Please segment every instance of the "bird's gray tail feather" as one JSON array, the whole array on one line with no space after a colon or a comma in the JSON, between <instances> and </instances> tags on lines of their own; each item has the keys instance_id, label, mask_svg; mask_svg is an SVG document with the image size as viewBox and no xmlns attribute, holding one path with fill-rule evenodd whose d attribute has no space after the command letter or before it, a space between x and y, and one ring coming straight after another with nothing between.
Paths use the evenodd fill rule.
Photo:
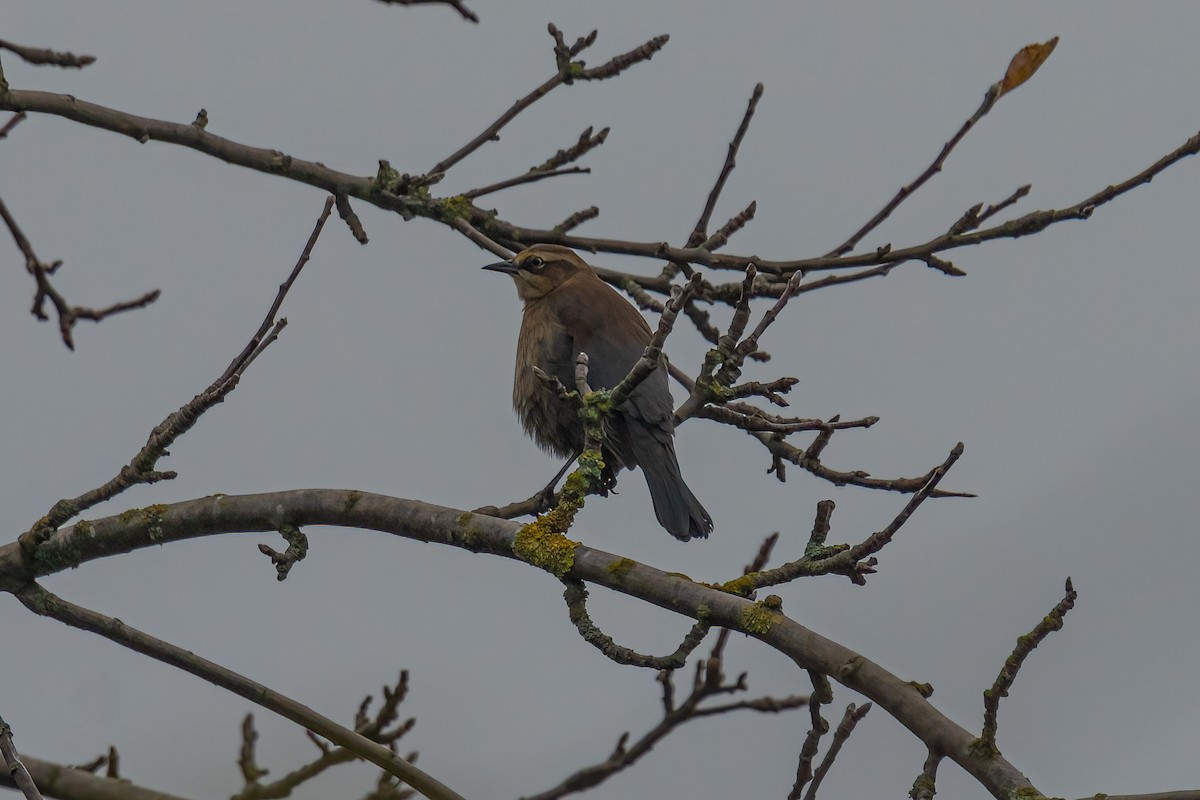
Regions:
<instances>
[{"instance_id":1,"label":"bird's gray tail feather","mask_svg":"<svg viewBox=\"0 0 1200 800\"><path fill-rule=\"evenodd\" d=\"M672 441L669 436L664 440L652 435L630 436L630 443L646 480L657 518L661 525L676 538L685 541L694 538L706 538L713 529L712 518L691 491L682 478Z\"/></svg>"}]
</instances>

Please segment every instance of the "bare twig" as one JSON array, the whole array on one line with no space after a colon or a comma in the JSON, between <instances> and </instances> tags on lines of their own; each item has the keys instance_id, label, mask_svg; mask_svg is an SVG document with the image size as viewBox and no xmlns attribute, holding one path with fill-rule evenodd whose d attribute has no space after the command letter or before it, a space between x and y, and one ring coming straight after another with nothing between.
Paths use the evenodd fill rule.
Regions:
<instances>
[{"instance_id":1,"label":"bare twig","mask_svg":"<svg viewBox=\"0 0 1200 800\"><path fill-rule=\"evenodd\" d=\"M827 422L819 419L775 418L759 413L751 415L737 412L728 408L707 405L697 410L694 416L713 420L749 431L766 431L783 434L805 431L820 431L825 432L855 428L870 428L879 421L879 417L868 417L856 420Z\"/></svg>"},{"instance_id":2,"label":"bare twig","mask_svg":"<svg viewBox=\"0 0 1200 800\"><path fill-rule=\"evenodd\" d=\"M256 745L259 735L254 724L254 717L252 713L246 713L241 726L241 745L239 749L238 766L244 782L249 787L257 784L260 778L268 774L268 770L263 769L258 766L256 756Z\"/></svg>"},{"instance_id":3,"label":"bare twig","mask_svg":"<svg viewBox=\"0 0 1200 800\"><path fill-rule=\"evenodd\" d=\"M810 697L809 708L812 726L807 734L800 750L795 781L788 795L788 800L800 800L803 789L813 777L812 762L818 751L820 740L829 730L829 724L821 714L821 706L833 702L832 688L828 679L822 674L809 669L808 674L815 690Z\"/></svg>"},{"instance_id":4,"label":"bare twig","mask_svg":"<svg viewBox=\"0 0 1200 800\"><path fill-rule=\"evenodd\" d=\"M679 311L697 289L700 282L700 276L695 274L686 285L673 294L663 311L656 329L642 355L626 376L613 387L609 395L613 407L619 407L626 401L641 382L659 367L666 338L670 335Z\"/></svg>"},{"instance_id":5,"label":"bare twig","mask_svg":"<svg viewBox=\"0 0 1200 800\"><path fill-rule=\"evenodd\" d=\"M909 795L912 800L933 800L936 793L936 781L937 769L943 756L934 750L930 749L925 760L921 773L915 780Z\"/></svg>"},{"instance_id":6,"label":"bare twig","mask_svg":"<svg viewBox=\"0 0 1200 800\"><path fill-rule=\"evenodd\" d=\"M746 110L733 139L729 142L726 158L720 170L715 183L709 194L703 210L688 240L688 247L694 247L703 244L708 237L708 225L725 184L736 165L736 156L764 91L762 82L756 84L747 105Z\"/></svg>"},{"instance_id":7,"label":"bare twig","mask_svg":"<svg viewBox=\"0 0 1200 800\"><path fill-rule=\"evenodd\" d=\"M12 728L0 717L0 755L3 759L8 772L12 777L14 782L27 800L43 800L42 796L27 769L21 760L12 740Z\"/></svg>"},{"instance_id":8,"label":"bare twig","mask_svg":"<svg viewBox=\"0 0 1200 800\"><path fill-rule=\"evenodd\" d=\"M923 485L885 528L871 534L857 545L826 548L825 542L834 505L830 499L819 502L814 527L803 557L772 569L753 572L726 585L732 590L734 586L743 594L753 590L789 582L801 577L832 574L846 575L855 583L862 584L865 575L874 570L874 562L863 562L885 547L921 504L928 498L936 495L936 487L964 451L960 442L951 452L945 461L926 476Z\"/></svg>"},{"instance_id":9,"label":"bare twig","mask_svg":"<svg viewBox=\"0 0 1200 800\"><path fill-rule=\"evenodd\" d=\"M530 183L557 176L573 174L589 174L592 169L575 166L545 171L530 172L478 188L472 189L462 193L462 197L472 199L501 190L515 186Z\"/></svg>"},{"instance_id":10,"label":"bare twig","mask_svg":"<svg viewBox=\"0 0 1200 800\"><path fill-rule=\"evenodd\" d=\"M69 52L23 46L0 39L0 49L5 49L14 53L29 63L37 65L49 65L67 68L81 68L95 62L96 57L89 55L78 56Z\"/></svg>"},{"instance_id":11,"label":"bare twig","mask_svg":"<svg viewBox=\"0 0 1200 800\"><path fill-rule=\"evenodd\" d=\"M530 168L527 172L534 173L541 173L550 172L577 160L588 152L598 147L604 143L611 129L606 127L593 135L593 128L589 126L581 134L577 142L569 148L561 149L553 156L541 164Z\"/></svg>"},{"instance_id":12,"label":"bare twig","mask_svg":"<svg viewBox=\"0 0 1200 800\"><path fill-rule=\"evenodd\" d=\"M277 571L277 580L282 581L287 578L293 565L306 557L308 549L308 539L298 527L290 525L281 525L279 533L289 545L282 554L262 542L258 546L259 551L270 558Z\"/></svg>"},{"instance_id":13,"label":"bare twig","mask_svg":"<svg viewBox=\"0 0 1200 800\"><path fill-rule=\"evenodd\" d=\"M361 221L351 206L348 197L344 194L338 193L335 197L336 205L339 215L346 223L352 234L359 243L364 245L368 243L368 238Z\"/></svg>"},{"instance_id":14,"label":"bare twig","mask_svg":"<svg viewBox=\"0 0 1200 800\"><path fill-rule=\"evenodd\" d=\"M344 747L332 747L311 731L305 733L318 749L318 755L306 763L273 781L262 783L258 779L268 773L253 766L251 753L251 770L241 765L245 783L243 790L233 796L232 800L273 800L290 796L297 788L338 765L358 760L358 754ZM398 708L407 694L408 671L402 671L395 686L383 686L382 693L384 699L374 717L366 716L373 697L367 696L361 703L355 718L355 731L370 740L391 748L415 726L415 718L410 718L398 724ZM253 730L252 716L248 715L243 726L243 742L252 741L258 737ZM403 759L411 764L415 758L415 752ZM385 774L394 785L395 777L385 770ZM251 738L247 739L247 725Z\"/></svg>"},{"instance_id":15,"label":"bare twig","mask_svg":"<svg viewBox=\"0 0 1200 800\"><path fill-rule=\"evenodd\" d=\"M708 236L708 227L716 205L726 182L736 165L736 156L765 87L761 82L755 86L740 124L728 147L726 157L700 216L686 243L687 248L700 247L711 250L722 247L732 233L744 226L753 216L756 205L752 202L746 210L733 218L712 237ZM669 279L682 270L686 276L691 277L692 267L687 262L673 260L662 269L661 277Z\"/></svg>"},{"instance_id":16,"label":"bare twig","mask_svg":"<svg viewBox=\"0 0 1200 800\"><path fill-rule=\"evenodd\" d=\"M415 6L418 5L446 5L458 12L463 19L475 23L479 22L478 16L464 5L460 0L380 0L380 2L391 5Z\"/></svg>"},{"instance_id":17,"label":"bare twig","mask_svg":"<svg viewBox=\"0 0 1200 800\"><path fill-rule=\"evenodd\" d=\"M457 218L451 223L453 227L481 248L508 261L514 255L514 251L497 243L479 231L465 219Z\"/></svg>"},{"instance_id":18,"label":"bare twig","mask_svg":"<svg viewBox=\"0 0 1200 800\"><path fill-rule=\"evenodd\" d=\"M804 796L804 800L815 800L816 793L840 751L841 747L851 734L859 721L870 711L872 704L868 703L858 707L852 702L847 707L842 719L835 731L833 738L820 764L814 772L812 779Z\"/></svg>"},{"instance_id":19,"label":"bare twig","mask_svg":"<svg viewBox=\"0 0 1200 800\"><path fill-rule=\"evenodd\" d=\"M595 647L607 657L619 664L661 670L674 670L684 666L689 656L704 639L711 627L705 619L698 620L674 652L666 656L648 656L617 644L594 624L586 609L587 591L582 581L565 579L564 599L568 606L570 619L584 640Z\"/></svg>"},{"instance_id":20,"label":"bare twig","mask_svg":"<svg viewBox=\"0 0 1200 800\"><path fill-rule=\"evenodd\" d=\"M1000 699L1006 697L1019 671L1028 655L1051 633L1062 628L1065 614L1073 608L1078 595L1069 576L1065 583L1065 596L1029 633L1019 637L1015 648L1006 660L993 685L984 692L984 725L976 747L980 754L989 754L996 752L997 715Z\"/></svg>"},{"instance_id":21,"label":"bare twig","mask_svg":"<svg viewBox=\"0 0 1200 800\"><path fill-rule=\"evenodd\" d=\"M519 100L472 140L433 167L429 173L443 173L478 149L487 142L498 140L499 131L519 114L558 86L577 79L590 80L611 77L638 62L647 59L666 43L667 37L663 36L657 37L627 53L618 56L600 67L593 69L584 68L582 62L570 62L570 58L590 46L595 39L595 31L587 37L581 37L572 48L566 48L560 31L551 23L548 28L556 43L555 51L558 68L556 74Z\"/></svg>"},{"instance_id":22,"label":"bare twig","mask_svg":"<svg viewBox=\"0 0 1200 800\"><path fill-rule=\"evenodd\" d=\"M732 217L715 232L706 239L700 242L698 246L710 251L719 249L725 246L732 235L740 230L754 218L757 208L757 201L751 201L742 211Z\"/></svg>"},{"instance_id":23,"label":"bare twig","mask_svg":"<svg viewBox=\"0 0 1200 800\"><path fill-rule=\"evenodd\" d=\"M54 307L59 319L59 330L64 343L69 349L74 350L73 329L76 321L83 319L99 322L107 317L121 312L145 307L160 297L160 290L153 290L136 299L119 302L102 309L96 309L71 305L52 285L49 278L61 265L61 261L46 264L38 259L30 243L5 205L0 200L0 216L6 224L18 247L25 257L27 271L35 280L36 290L31 312L38 320L48 320L44 304L48 299Z\"/></svg>"},{"instance_id":24,"label":"bare twig","mask_svg":"<svg viewBox=\"0 0 1200 800\"><path fill-rule=\"evenodd\" d=\"M266 708L322 736L395 775L432 800L463 800L458 794L431 776L413 766L386 747L339 725L309 708L267 687L193 653L142 632L115 619L65 601L33 582L13 593L34 614L56 619L70 626L97 634L133 650L183 670Z\"/></svg>"},{"instance_id":25,"label":"bare twig","mask_svg":"<svg viewBox=\"0 0 1200 800\"><path fill-rule=\"evenodd\" d=\"M586 221L596 218L599 214L599 208L594 206L575 212L554 227L555 232L565 233L573 229Z\"/></svg>"},{"instance_id":26,"label":"bare twig","mask_svg":"<svg viewBox=\"0 0 1200 800\"><path fill-rule=\"evenodd\" d=\"M527 796L522 800L553 800L592 788L613 775L633 765L667 735L680 726L694 720L742 710L756 711L762 713L779 713L800 708L808 704L809 698L803 695L793 695L781 698L767 696L713 705L701 705L712 697L747 691L746 674L742 673L732 682L727 681L722 670L723 652L729 637L729 630L722 627L708 659L697 663L691 691L678 705L675 700L673 670L660 671L657 679L661 687L663 715L661 721L631 744L629 732L622 734L611 754L603 761L576 771L554 787L534 795ZM765 565L778 538L778 533L766 538L752 562L744 568L747 573L761 570Z\"/></svg>"},{"instance_id":27,"label":"bare twig","mask_svg":"<svg viewBox=\"0 0 1200 800\"><path fill-rule=\"evenodd\" d=\"M0 129L0 139L6 138L15 127L28 116L26 112L22 111L13 115Z\"/></svg>"},{"instance_id":28,"label":"bare twig","mask_svg":"<svg viewBox=\"0 0 1200 800\"><path fill-rule=\"evenodd\" d=\"M583 80L603 80L615 77L627 69L638 63L651 59L653 55L662 49L669 40L669 35L663 34L652 38L643 44L627 52L613 58L598 67L573 70L571 77Z\"/></svg>"},{"instance_id":29,"label":"bare twig","mask_svg":"<svg viewBox=\"0 0 1200 800\"><path fill-rule=\"evenodd\" d=\"M22 547L28 552L34 552L41 541L61 525L81 512L117 495L134 485L174 479L175 472L156 470L157 461L167 455L167 449L181 436L193 427L204 413L220 402L236 388L244 371L264 349L272 343L286 324L286 319L275 318L289 290L310 257L312 249L332 209L333 199L329 197L299 259L288 278L280 286L276 298L259 328L244 349L212 384L154 428L142 449L109 482L71 499L62 499L21 538Z\"/></svg>"},{"instance_id":30,"label":"bare twig","mask_svg":"<svg viewBox=\"0 0 1200 800\"><path fill-rule=\"evenodd\" d=\"M941 171L945 161L951 152L966 135L995 105L998 99L1020 83L1014 84L1007 78L988 87L981 104L974 114L965 121L951 139L945 143L934 161L911 183L902 187L888 203L847 240L826 255L839 256L852 250L861 239L881 224L901 203L924 185L928 180ZM1024 81L1030 75L1026 75L1020 82ZM1013 197L1013 203L1020 197ZM1008 70L1012 73L1012 64Z\"/></svg>"}]
</instances>

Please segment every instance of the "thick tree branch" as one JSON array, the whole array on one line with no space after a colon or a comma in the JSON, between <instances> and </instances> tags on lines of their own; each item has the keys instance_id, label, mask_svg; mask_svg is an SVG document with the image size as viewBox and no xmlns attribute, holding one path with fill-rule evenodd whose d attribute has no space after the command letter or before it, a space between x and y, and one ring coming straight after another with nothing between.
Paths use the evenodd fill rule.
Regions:
<instances>
[{"instance_id":1,"label":"thick tree branch","mask_svg":"<svg viewBox=\"0 0 1200 800\"><path fill-rule=\"evenodd\" d=\"M45 796L62 800L189 800L179 796L135 784L127 780L97 775L83 768L75 767L22 755L22 761ZM15 788L15 784L6 771L0 771L0 786Z\"/></svg>"},{"instance_id":2,"label":"thick tree branch","mask_svg":"<svg viewBox=\"0 0 1200 800\"><path fill-rule=\"evenodd\" d=\"M355 491L313 489L244 496L214 496L81 523L56 531L28 558L17 545L0 546L0 590L28 592L26 581L98 558L179 540L221 533L278 530L281 524L358 527L515 559L514 545L520 524L420 502ZM926 744L959 764L997 798L1007 799L1012 791L1030 786L1029 780L1000 755L980 759L971 749L975 736L940 713L913 685L849 649L819 635L786 616L776 604L757 603L609 553L579 545L560 555L570 557L570 577L600 585L695 619L707 607L712 624L749 634L791 658L801 668L817 671L866 696L908 728Z\"/></svg>"}]
</instances>

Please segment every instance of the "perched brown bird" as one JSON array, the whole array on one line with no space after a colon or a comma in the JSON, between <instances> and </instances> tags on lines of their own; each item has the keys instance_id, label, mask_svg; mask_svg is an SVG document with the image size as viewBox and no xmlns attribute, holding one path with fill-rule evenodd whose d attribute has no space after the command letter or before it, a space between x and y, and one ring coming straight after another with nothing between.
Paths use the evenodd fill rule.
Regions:
<instances>
[{"instance_id":1,"label":"perched brown bird","mask_svg":"<svg viewBox=\"0 0 1200 800\"><path fill-rule=\"evenodd\" d=\"M584 450L584 429L574 406L537 378L532 369L536 366L569 388L573 387L576 357L581 351L589 356L588 382L592 389L611 389L631 370L651 340L651 329L639 312L596 275L592 268L567 247L539 244L518 253L512 260L483 267L512 276L525 307L517 347L513 402L523 426L541 447L558 456L573 459ZM659 523L677 539L706 538L714 526L709 515L682 480L673 444L673 409L664 360L607 420L606 439L602 451L608 480L619 468L641 466Z\"/></svg>"}]
</instances>

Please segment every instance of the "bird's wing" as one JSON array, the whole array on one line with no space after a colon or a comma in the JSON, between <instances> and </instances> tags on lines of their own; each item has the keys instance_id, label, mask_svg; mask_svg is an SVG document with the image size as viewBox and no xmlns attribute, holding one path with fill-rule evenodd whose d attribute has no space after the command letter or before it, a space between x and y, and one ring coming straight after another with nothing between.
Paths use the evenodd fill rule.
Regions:
<instances>
[{"instance_id":1,"label":"bird's wing","mask_svg":"<svg viewBox=\"0 0 1200 800\"><path fill-rule=\"evenodd\" d=\"M586 352L589 358L588 383L594 389L611 388L624 378L643 353L652 336L649 325L637 310L606 284L596 279L596 285L585 293L573 293L571 302L563 304L561 313L570 317L564 320L566 329L572 332L572 353ZM650 375L635 389L623 410L632 417L670 436L673 408L664 365Z\"/></svg>"}]
</instances>

